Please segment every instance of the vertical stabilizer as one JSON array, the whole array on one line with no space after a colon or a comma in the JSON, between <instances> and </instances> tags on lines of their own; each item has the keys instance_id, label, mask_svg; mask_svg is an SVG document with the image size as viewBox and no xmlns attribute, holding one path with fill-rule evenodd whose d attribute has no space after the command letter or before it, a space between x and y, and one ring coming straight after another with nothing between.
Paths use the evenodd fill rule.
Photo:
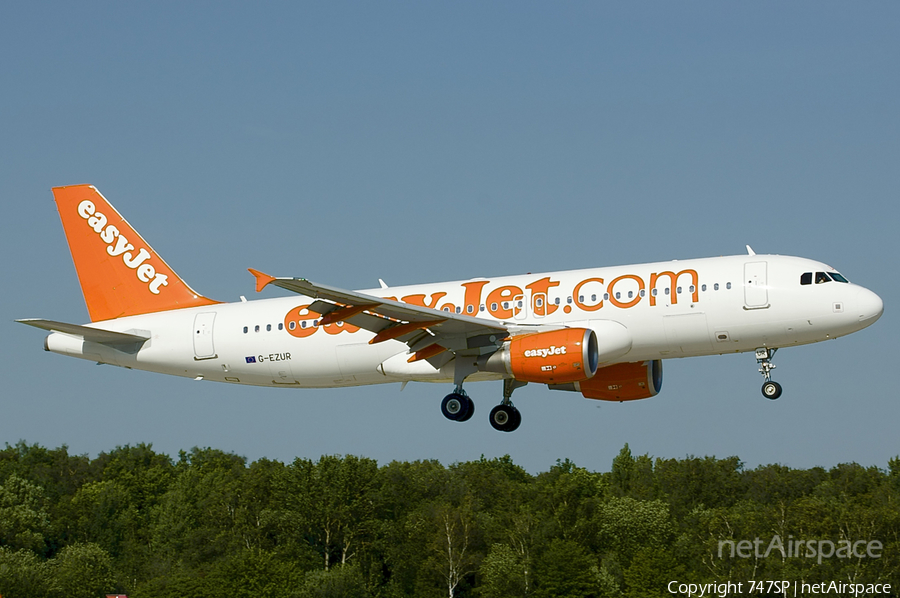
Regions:
<instances>
[{"instance_id":1,"label":"vertical stabilizer","mask_svg":"<svg viewBox=\"0 0 900 598\"><path fill-rule=\"evenodd\" d=\"M209 305L219 303L196 293L180 278L92 185L54 187L53 192L91 320L98 321L133 315L176 309Z\"/></svg>"}]
</instances>

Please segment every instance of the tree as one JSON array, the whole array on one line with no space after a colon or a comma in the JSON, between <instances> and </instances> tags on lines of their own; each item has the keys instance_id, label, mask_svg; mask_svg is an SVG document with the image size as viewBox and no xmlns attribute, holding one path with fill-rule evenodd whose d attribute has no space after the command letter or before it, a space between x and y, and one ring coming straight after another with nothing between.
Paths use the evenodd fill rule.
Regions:
<instances>
[{"instance_id":1,"label":"tree","mask_svg":"<svg viewBox=\"0 0 900 598\"><path fill-rule=\"evenodd\" d=\"M527 579L525 575L526 568L522 562L522 556L506 544L493 544L479 569L481 578L480 595L485 598L504 598L523 597L528 594Z\"/></svg>"},{"instance_id":2,"label":"tree","mask_svg":"<svg viewBox=\"0 0 900 598\"><path fill-rule=\"evenodd\" d=\"M336 566L327 571L322 570L310 572L303 583L300 591L295 594L296 598L369 598L371 594L366 586L363 576L357 564L347 564L346 565Z\"/></svg>"},{"instance_id":3,"label":"tree","mask_svg":"<svg viewBox=\"0 0 900 598\"><path fill-rule=\"evenodd\" d=\"M108 553L96 544L74 544L63 548L55 558L51 561L52 571L59 589L57 595L61 598L96 598L101 595L115 592L118 588L113 572L112 561Z\"/></svg>"},{"instance_id":4,"label":"tree","mask_svg":"<svg viewBox=\"0 0 900 598\"><path fill-rule=\"evenodd\" d=\"M53 586L50 572L47 563L39 558L35 553L28 550L15 551L6 547L0 547L0 595L9 598L47 598Z\"/></svg>"},{"instance_id":5,"label":"tree","mask_svg":"<svg viewBox=\"0 0 900 598\"><path fill-rule=\"evenodd\" d=\"M640 549L647 548L655 550L662 550L669 546L675 534L675 528L670 516L667 504L660 500L648 501L641 501L626 497L612 498L600 506L597 514L598 550L613 555L622 567L628 567L633 557Z\"/></svg>"},{"instance_id":6,"label":"tree","mask_svg":"<svg viewBox=\"0 0 900 598\"><path fill-rule=\"evenodd\" d=\"M297 521L315 542L322 555L324 569L328 570L334 561L346 564L355 556L360 545L366 541L374 512L374 492L377 486L378 468L374 460L349 456L324 456L316 463L299 458L289 467L293 492L289 498L290 509L298 514Z\"/></svg>"},{"instance_id":7,"label":"tree","mask_svg":"<svg viewBox=\"0 0 900 598\"><path fill-rule=\"evenodd\" d=\"M599 595L598 576L599 570L595 559L579 544L570 540L554 539L539 557L535 565L535 598L591 598Z\"/></svg>"},{"instance_id":8,"label":"tree","mask_svg":"<svg viewBox=\"0 0 900 598\"><path fill-rule=\"evenodd\" d=\"M0 544L14 549L25 548L42 554L46 545L44 535L49 526L49 518L44 503L43 489L13 473L0 487Z\"/></svg>"}]
</instances>

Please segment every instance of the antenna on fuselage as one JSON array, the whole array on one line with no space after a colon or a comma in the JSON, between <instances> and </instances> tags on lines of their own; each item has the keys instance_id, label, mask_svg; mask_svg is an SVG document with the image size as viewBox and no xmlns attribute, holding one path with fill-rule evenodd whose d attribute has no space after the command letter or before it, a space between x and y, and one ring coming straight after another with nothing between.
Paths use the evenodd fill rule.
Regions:
<instances>
[{"instance_id":1,"label":"antenna on fuselage","mask_svg":"<svg viewBox=\"0 0 900 598\"><path fill-rule=\"evenodd\" d=\"M748 245L746 245L746 250L747 248L748 255L753 256L757 255L756 254L752 248Z\"/></svg>"}]
</instances>

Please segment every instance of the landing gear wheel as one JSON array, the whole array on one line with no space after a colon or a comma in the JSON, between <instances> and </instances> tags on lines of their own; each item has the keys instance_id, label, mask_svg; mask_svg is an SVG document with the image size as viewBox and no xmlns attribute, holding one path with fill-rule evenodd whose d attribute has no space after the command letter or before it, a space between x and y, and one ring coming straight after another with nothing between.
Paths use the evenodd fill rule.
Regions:
<instances>
[{"instance_id":1,"label":"landing gear wheel","mask_svg":"<svg viewBox=\"0 0 900 598\"><path fill-rule=\"evenodd\" d=\"M465 395L465 398L467 403L467 407L466 414L457 420L461 422L468 421L473 415L475 411L475 405L471 398Z\"/></svg>"},{"instance_id":2,"label":"landing gear wheel","mask_svg":"<svg viewBox=\"0 0 900 598\"><path fill-rule=\"evenodd\" d=\"M509 430L510 432L516 430L520 426L522 418L521 414L516 407L512 407L513 411L513 417L511 421L511 426Z\"/></svg>"},{"instance_id":3,"label":"landing gear wheel","mask_svg":"<svg viewBox=\"0 0 900 598\"><path fill-rule=\"evenodd\" d=\"M474 411L474 403L467 396L457 393L451 393L444 398L441 405L441 411L446 418L455 421L464 421L468 419Z\"/></svg>"},{"instance_id":4,"label":"landing gear wheel","mask_svg":"<svg viewBox=\"0 0 900 598\"><path fill-rule=\"evenodd\" d=\"M775 400L779 398L782 393L782 388L780 384L776 382L772 381L768 381L763 384L762 389L762 394L767 398L771 400Z\"/></svg>"},{"instance_id":5,"label":"landing gear wheel","mask_svg":"<svg viewBox=\"0 0 900 598\"><path fill-rule=\"evenodd\" d=\"M499 431L508 432L512 432L518 428L521 422L521 415L514 406L501 404L493 408L490 413L489 419L493 428Z\"/></svg>"}]
</instances>

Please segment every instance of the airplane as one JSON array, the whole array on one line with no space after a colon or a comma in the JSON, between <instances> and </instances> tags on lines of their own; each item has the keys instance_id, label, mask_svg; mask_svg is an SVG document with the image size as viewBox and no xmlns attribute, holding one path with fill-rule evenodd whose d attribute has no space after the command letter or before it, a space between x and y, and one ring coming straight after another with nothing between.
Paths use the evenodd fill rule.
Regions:
<instances>
[{"instance_id":1,"label":"airplane","mask_svg":"<svg viewBox=\"0 0 900 598\"><path fill-rule=\"evenodd\" d=\"M223 304L199 294L180 278L93 185L60 186L52 189L92 323L80 325L42 319L16 320L52 333L43 340L47 351L104 364L224 383L285 388L318 388L416 382L453 383L454 389L441 401L442 414L451 421L469 421L476 406L463 387L465 381L503 380L502 401L490 410L489 421L494 429L508 433L520 427L521 415L511 399L514 390L528 383L544 384L553 390L578 392L588 399L623 402L653 397L661 391L663 359L753 352L764 380L761 393L770 400L781 397L782 387L771 378L776 350L832 339L869 327L883 314L883 302L876 293L852 283L825 263L797 257L757 254L747 245L747 255L740 255L392 287L379 280L381 288L353 291L292 277L275 277L253 269L257 293L270 285L292 292L293 296Z\"/></svg>"}]
</instances>

